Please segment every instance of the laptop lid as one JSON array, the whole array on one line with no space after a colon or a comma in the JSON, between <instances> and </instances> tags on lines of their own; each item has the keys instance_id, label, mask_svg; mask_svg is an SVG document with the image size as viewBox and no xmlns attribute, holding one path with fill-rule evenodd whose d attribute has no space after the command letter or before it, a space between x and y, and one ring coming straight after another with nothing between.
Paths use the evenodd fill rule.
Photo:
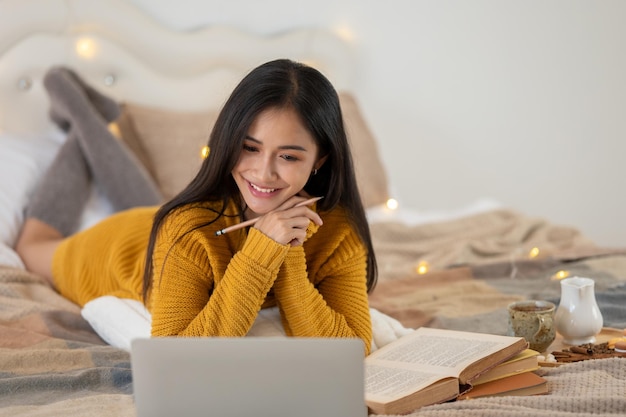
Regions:
<instances>
[{"instance_id":1,"label":"laptop lid","mask_svg":"<svg viewBox=\"0 0 626 417\"><path fill-rule=\"evenodd\" d=\"M243 338L166 338L134 339L131 348L131 357L135 403L138 417L207 416L230 417L282 417L351 417L368 415L364 400L364 355L361 339L325 338L247 337Z\"/></svg>"}]
</instances>

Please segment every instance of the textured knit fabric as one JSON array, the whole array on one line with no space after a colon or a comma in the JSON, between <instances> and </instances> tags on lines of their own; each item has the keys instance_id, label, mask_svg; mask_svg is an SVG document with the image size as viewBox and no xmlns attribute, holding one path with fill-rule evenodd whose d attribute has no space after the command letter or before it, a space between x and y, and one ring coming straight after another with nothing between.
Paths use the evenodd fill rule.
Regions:
<instances>
[{"instance_id":1,"label":"textured knit fabric","mask_svg":"<svg viewBox=\"0 0 626 417\"><path fill-rule=\"evenodd\" d=\"M84 82L76 73L65 67L52 67L44 76L44 84L50 100L50 116L59 127L67 131L67 138L48 170L40 182L30 201L27 211L27 217L34 217L55 228L65 237L77 230L93 184L103 191L113 208L117 211L140 205L158 204L163 200L160 192L148 173L121 141L117 140L109 130L108 123L116 119L120 113L119 105L113 100L100 93Z\"/></svg>"},{"instance_id":2,"label":"textured knit fabric","mask_svg":"<svg viewBox=\"0 0 626 417\"><path fill-rule=\"evenodd\" d=\"M120 112L118 104L113 100L97 91L85 82L73 71L64 67L52 67L44 76L44 83L51 102L50 113L52 119L60 126L68 126L68 135L77 139L94 181L102 189L115 210L119 211L140 205L155 205L162 202L162 197L155 183L138 159L126 146L123 142L116 139L109 129L108 123L116 119Z\"/></svg>"},{"instance_id":3,"label":"textured knit fabric","mask_svg":"<svg viewBox=\"0 0 626 417\"><path fill-rule=\"evenodd\" d=\"M91 194L91 175L87 161L84 157L77 138L69 135L38 184L29 201L25 217L35 218L53 227L65 237L75 232L79 227L84 209Z\"/></svg>"},{"instance_id":4,"label":"textured knit fabric","mask_svg":"<svg viewBox=\"0 0 626 417\"><path fill-rule=\"evenodd\" d=\"M365 353L369 353L372 335L366 286L366 251L342 208L320 214L324 223L321 227L310 223L304 245L293 247L277 243L256 229L235 231L221 236L215 236L215 231L240 222L233 206L228 207L226 215L215 220L219 203L203 203L180 208L169 216L160 231L155 248L153 263L154 270L153 287L147 305L152 315L152 335L157 336L243 336L247 334L261 308L278 305L286 334L292 336L327 337L358 337L363 340ZM110 295L141 300L143 265L152 219L156 208L145 207L119 213L92 227L67 239L58 247L53 263L55 285L61 294L81 305L96 297Z\"/></svg>"}]
</instances>

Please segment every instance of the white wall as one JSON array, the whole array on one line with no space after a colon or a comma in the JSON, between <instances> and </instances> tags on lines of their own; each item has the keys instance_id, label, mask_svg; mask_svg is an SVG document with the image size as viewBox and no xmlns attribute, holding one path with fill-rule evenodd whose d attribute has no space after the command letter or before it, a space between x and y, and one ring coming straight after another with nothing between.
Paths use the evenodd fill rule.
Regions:
<instances>
[{"instance_id":1,"label":"white wall","mask_svg":"<svg viewBox=\"0 0 626 417\"><path fill-rule=\"evenodd\" d=\"M292 0L176 0L130 0L173 28L190 30L204 24L229 24L258 33L273 33L302 25L348 29L353 35L359 67L356 93L379 143L394 191L401 204L416 209L447 209L460 207L482 197L492 198L529 215L544 217L556 223L575 225L599 244L626 246L626 191L622 186L625 175L626 137L626 2L618 0L513 0L322 0L297 2Z\"/></svg>"}]
</instances>

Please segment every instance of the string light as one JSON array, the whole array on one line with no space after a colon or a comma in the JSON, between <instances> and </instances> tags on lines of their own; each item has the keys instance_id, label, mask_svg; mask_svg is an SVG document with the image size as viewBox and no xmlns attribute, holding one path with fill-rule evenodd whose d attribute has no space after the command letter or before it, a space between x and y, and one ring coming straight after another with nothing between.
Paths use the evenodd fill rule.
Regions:
<instances>
[{"instance_id":1,"label":"string light","mask_svg":"<svg viewBox=\"0 0 626 417\"><path fill-rule=\"evenodd\" d=\"M540 253L539 248L535 247L533 247L530 251L528 256L532 259L532 258L536 258L539 254Z\"/></svg>"},{"instance_id":2,"label":"string light","mask_svg":"<svg viewBox=\"0 0 626 417\"><path fill-rule=\"evenodd\" d=\"M118 124L115 122L110 122L107 127L109 132L117 139L121 139L122 137L121 131Z\"/></svg>"},{"instance_id":3,"label":"string light","mask_svg":"<svg viewBox=\"0 0 626 417\"><path fill-rule=\"evenodd\" d=\"M559 271L555 273L552 277L553 280L561 280L568 277L570 275L569 271L563 270L559 270Z\"/></svg>"},{"instance_id":4,"label":"string light","mask_svg":"<svg viewBox=\"0 0 626 417\"><path fill-rule=\"evenodd\" d=\"M76 41L75 48L77 55L81 57L86 59L90 59L94 57L97 52L97 45L92 39L88 38L81 38Z\"/></svg>"},{"instance_id":5,"label":"string light","mask_svg":"<svg viewBox=\"0 0 626 417\"><path fill-rule=\"evenodd\" d=\"M391 210L395 210L397 209L399 205L398 201L392 198L389 198L386 203L386 207Z\"/></svg>"},{"instance_id":6,"label":"string light","mask_svg":"<svg viewBox=\"0 0 626 417\"><path fill-rule=\"evenodd\" d=\"M335 27L333 31L340 39L347 43L354 43L356 38L356 35L352 28L346 24L340 24Z\"/></svg>"},{"instance_id":7,"label":"string light","mask_svg":"<svg viewBox=\"0 0 626 417\"><path fill-rule=\"evenodd\" d=\"M427 273L429 269L429 265L428 262L424 261L421 261L417 264L416 269L417 274L418 274L422 275Z\"/></svg>"}]
</instances>

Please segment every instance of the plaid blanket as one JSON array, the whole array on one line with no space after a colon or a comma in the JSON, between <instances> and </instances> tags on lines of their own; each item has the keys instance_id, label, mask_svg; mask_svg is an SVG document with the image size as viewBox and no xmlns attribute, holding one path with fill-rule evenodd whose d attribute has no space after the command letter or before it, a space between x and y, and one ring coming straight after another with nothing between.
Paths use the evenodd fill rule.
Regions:
<instances>
[{"instance_id":1,"label":"plaid blanket","mask_svg":"<svg viewBox=\"0 0 626 417\"><path fill-rule=\"evenodd\" d=\"M543 298L557 302L560 295L559 281L555 277L565 273L590 277L596 281L596 296L607 326L623 328L626 324L626 251L601 249L593 246L575 231L501 212L494 212L442 224L400 228L393 224L376 224L372 229L381 272L378 286L370 296L371 306L397 319L407 327L426 326L504 334L506 330L506 306L510 301L526 298ZM126 351L106 345L82 318L79 307L60 296L40 277L14 267L0 266L0 416L135 416L130 358ZM623 415L626 405L626 360L613 358L575 363L543 369L551 391L548 396L484 398L425 407L414 412L411 416L544 416ZM422 275L415 267L427 259L430 270ZM539 248L539 255L527 257L533 247Z\"/></svg>"},{"instance_id":2,"label":"plaid blanket","mask_svg":"<svg viewBox=\"0 0 626 417\"><path fill-rule=\"evenodd\" d=\"M49 416L86 416L130 416L135 414L132 399L132 381L129 353L107 346L81 317L79 308L59 295L40 277L20 269L0 266L0 416L40 415Z\"/></svg>"}]
</instances>

